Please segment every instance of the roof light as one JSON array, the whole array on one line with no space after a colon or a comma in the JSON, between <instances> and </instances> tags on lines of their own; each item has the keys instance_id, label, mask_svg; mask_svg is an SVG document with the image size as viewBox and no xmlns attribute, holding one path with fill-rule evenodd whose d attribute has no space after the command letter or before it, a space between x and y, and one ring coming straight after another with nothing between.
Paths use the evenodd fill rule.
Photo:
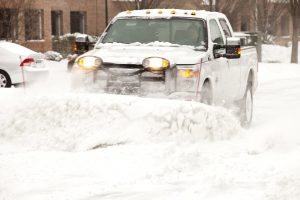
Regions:
<instances>
[{"instance_id":1,"label":"roof light","mask_svg":"<svg viewBox=\"0 0 300 200\"><path fill-rule=\"evenodd\" d=\"M172 9L171 14L176 14L176 12L177 11L173 10Z\"/></svg>"},{"instance_id":2,"label":"roof light","mask_svg":"<svg viewBox=\"0 0 300 200\"><path fill-rule=\"evenodd\" d=\"M194 11L190 14L192 15L196 15L196 12Z\"/></svg>"},{"instance_id":3,"label":"roof light","mask_svg":"<svg viewBox=\"0 0 300 200\"><path fill-rule=\"evenodd\" d=\"M146 14L150 14L151 12L152 11L148 10L147 9Z\"/></svg>"},{"instance_id":4,"label":"roof light","mask_svg":"<svg viewBox=\"0 0 300 200\"><path fill-rule=\"evenodd\" d=\"M161 14L164 12L161 10L159 10L158 13Z\"/></svg>"},{"instance_id":5,"label":"roof light","mask_svg":"<svg viewBox=\"0 0 300 200\"><path fill-rule=\"evenodd\" d=\"M131 10L127 10L127 14L131 14L133 12Z\"/></svg>"}]
</instances>

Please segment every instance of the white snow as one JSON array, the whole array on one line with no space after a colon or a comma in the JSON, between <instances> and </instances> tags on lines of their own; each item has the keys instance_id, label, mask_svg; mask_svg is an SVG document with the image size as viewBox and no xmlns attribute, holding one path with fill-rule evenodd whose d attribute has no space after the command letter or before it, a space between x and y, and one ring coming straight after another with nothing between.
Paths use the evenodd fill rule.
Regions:
<instances>
[{"instance_id":1,"label":"white snow","mask_svg":"<svg viewBox=\"0 0 300 200\"><path fill-rule=\"evenodd\" d=\"M57 200L76 199L80 200L95 199L200 199L217 200L221 199L242 200L299 200L300 194L300 108L300 65L282 64L259 64L259 87L255 98L253 126L248 130L241 129L230 112L222 108L215 108L193 102L189 102L98 94L72 94L69 90L69 75L66 69L66 61L49 63L51 71L50 79L29 88L24 92L22 88L0 90L0 108L0 199L11 200L27 200L53 199ZM195 121L193 116L198 116Z\"/></svg>"},{"instance_id":2,"label":"white snow","mask_svg":"<svg viewBox=\"0 0 300 200\"><path fill-rule=\"evenodd\" d=\"M290 63L291 59L291 54L292 48L291 46L285 47L286 46L273 45L269 45L265 44L263 45L262 46L262 61L268 63ZM298 57L300 61L300 52L299 50ZM300 41L298 45L300 48Z\"/></svg>"},{"instance_id":3,"label":"white snow","mask_svg":"<svg viewBox=\"0 0 300 200\"><path fill-rule=\"evenodd\" d=\"M60 61L64 58L63 57L60 53L53 51L48 51L44 53L46 61L47 60L56 61Z\"/></svg>"}]
</instances>

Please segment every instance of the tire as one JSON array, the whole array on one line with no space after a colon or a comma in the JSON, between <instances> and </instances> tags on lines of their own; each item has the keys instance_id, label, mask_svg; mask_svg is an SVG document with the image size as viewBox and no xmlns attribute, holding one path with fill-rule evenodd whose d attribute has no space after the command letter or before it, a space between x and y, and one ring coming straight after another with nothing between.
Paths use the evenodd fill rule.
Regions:
<instances>
[{"instance_id":1,"label":"tire","mask_svg":"<svg viewBox=\"0 0 300 200\"><path fill-rule=\"evenodd\" d=\"M8 74L4 71L0 70L0 88L10 88L12 84L11 81L11 80Z\"/></svg>"},{"instance_id":2,"label":"tire","mask_svg":"<svg viewBox=\"0 0 300 200\"><path fill-rule=\"evenodd\" d=\"M241 100L240 107L240 120L241 126L246 128L250 127L251 123L252 123L253 113L253 94L251 85L248 85L245 92L243 99Z\"/></svg>"},{"instance_id":3,"label":"tire","mask_svg":"<svg viewBox=\"0 0 300 200\"><path fill-rule=\"evenodd\" d=\"M209 81L205 81L204 85L203 83L202 89L200 93L201 97L200 102L208 105L212 105L213 101L212 89L211 88Z\"/></svg>"}]
</instances>

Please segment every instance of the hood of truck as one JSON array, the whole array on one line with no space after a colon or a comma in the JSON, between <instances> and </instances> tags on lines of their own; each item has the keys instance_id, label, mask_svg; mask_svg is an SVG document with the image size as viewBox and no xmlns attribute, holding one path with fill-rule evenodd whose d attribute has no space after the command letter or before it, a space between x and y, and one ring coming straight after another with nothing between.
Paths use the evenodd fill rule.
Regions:
<instances>
[{"instance_id":1,"label":"hood of truck","mask_svg":"<svg viewBox=\"0 0 300 200\"><path fill-rule=\"evenodd\" d=\"M165 46L161 47L155 46L128 45L115 45L111 45L103 46L99 48L95 49L84 54L83 56L93 56L100 57L104 63L125 64L129 64L142 65L144 58L155 57L161 57L169 60L172 65L191 65L200 63L201 59L206 55L205 51L194 50L192 47L186 46Z\"/></svg>"}]
</instances>

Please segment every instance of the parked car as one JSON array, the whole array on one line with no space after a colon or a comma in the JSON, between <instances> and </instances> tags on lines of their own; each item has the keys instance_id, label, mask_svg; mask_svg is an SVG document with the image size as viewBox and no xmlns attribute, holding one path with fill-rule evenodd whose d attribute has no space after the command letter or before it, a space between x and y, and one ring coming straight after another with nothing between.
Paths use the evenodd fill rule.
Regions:
<instances>
[{"instance_id":1,"label":"parked car","mask_svg":"<svg viewBox=\"0 0 300 200\"><path fill-rule=\"evenodd\" d=\"M112 21L92 50L78 57L73 67L73 73L72 84L74 88L83 88L112 93L131 94L137 94L145 96L160 95L170 98L182 98L216 105L237 104L239 109L241 124L247 126L251 124L253 109L253 95L257 87L257 55L255 47L247 46L241 47L240 38L235 37L230 23L224 14L215 12L183 10L155 10L126 11L118 14Z\"/></svg>"},{"instance_id":2,"label":"parked car","mask_svg":"<svg viewBox=\"0 0 300 200\"><path fill-rule=\"evenodd\" d=\"M38 53L20 45L13 43L4 41L0 41L0 87L2 88L6 87L10 87L15 84L26 82L31 82L36 80L47 75L49 70L46 68L43 54Z\"/></svg>"}]
</instances>

